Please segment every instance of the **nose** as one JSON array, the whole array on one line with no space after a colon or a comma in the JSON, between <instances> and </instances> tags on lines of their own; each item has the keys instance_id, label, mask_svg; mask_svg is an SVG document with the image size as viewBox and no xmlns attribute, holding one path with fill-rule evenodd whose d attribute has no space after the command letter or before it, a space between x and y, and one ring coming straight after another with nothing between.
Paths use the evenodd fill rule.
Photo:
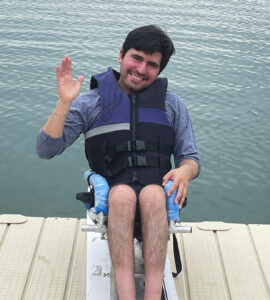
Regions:
<instances>
[{"instance_id":1,"label":"nose","mask_svg":"<svg viewBox=\"0 0 270 300\"><path fill-rule=\"evenodd\" d=\"M147 67L145 62L140 62L138 66L137 67L137 71L141 74L145 74L146 72L146 67Z\"/></svg>"}]
</instances>

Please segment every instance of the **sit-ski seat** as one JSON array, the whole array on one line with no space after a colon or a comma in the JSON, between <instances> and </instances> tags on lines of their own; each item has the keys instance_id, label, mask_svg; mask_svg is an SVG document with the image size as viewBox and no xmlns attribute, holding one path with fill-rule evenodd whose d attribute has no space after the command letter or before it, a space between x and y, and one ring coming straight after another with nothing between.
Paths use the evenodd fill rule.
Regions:
<instances>
[{"instance_id":1,"label":"sit-ski seat","mask_svg":"<svg viewBox=\"0 0 270 300\"><path fill-rule=\"evenodd\" d=\"M88 184L88 192L76 193L76 198L84 203L87 210L87 224L82 225L82 231L87 232L87 295L86 300L96 299L113 300L118 300L117 292L113 270L111 264L107 240L108 195L109 191L109 187L105 178L89 170L84 173L84 178ZM179 221L180 211L178 205L173 203L176 195L176 190L171 196L167 198L167 205L169 228L169 236L173 233L174 243L174 250L176 269L177 272L172 274L169 261L167 256L164 274L163 289L161 299L177 300L176 290L174 284L173 279L182 269L180 257L175 233L190 233L193 229L188 226L177 226L175 222ZM134 243L135 275L136 299L143 299L144 291L144 267L142 255L142 250L140 224L134 224ZM164 188L167 194L173 182L169 181Z\"/></svg>"}]
</instances>

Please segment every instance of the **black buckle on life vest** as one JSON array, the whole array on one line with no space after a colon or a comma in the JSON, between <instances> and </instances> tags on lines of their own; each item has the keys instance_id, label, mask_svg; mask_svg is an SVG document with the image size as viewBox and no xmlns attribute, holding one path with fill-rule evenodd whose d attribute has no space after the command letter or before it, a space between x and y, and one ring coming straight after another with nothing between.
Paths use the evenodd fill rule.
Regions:
<instances>
[{"instance_id":1,"label":"black buckle on life vest","mask_svg":"<svg viewBox=\"0 0 270 300\"><path fill-rule=\"evenodd\" d=\"M131 167L141 167L149 165L147 163L147 157L145 156L135 155L133 156L128 156L128 166Z\"/></svg>"},{"instance_id":2,"label":"black buckle on life vest","mask_svg":"<svg viewBox=\"0 0 270 300\"><path fill-rule=\"evenodd\" d=\"M127 144L128 151L144 151L146 150L145 141L143 140L137 140L133 141L128 141Z\"/></svg>"},{"instance_id":3,"label":"black buckle on life vest","mask_svg":"<svg viewBox=\"0 0 270 300\"><path fill-rule=\"evenodd\" d=\"M136 151L144 151L146 150L145 141L143 140L136 140L135 143Z\"/></svg>"}]
</instances>

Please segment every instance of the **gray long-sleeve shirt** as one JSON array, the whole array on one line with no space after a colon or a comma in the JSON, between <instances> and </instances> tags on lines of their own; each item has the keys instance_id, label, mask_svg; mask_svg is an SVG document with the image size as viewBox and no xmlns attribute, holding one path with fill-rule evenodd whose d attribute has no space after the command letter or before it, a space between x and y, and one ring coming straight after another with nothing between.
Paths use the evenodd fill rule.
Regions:
<instances>
[{"instance_id":1,"label":"gray long-sleeve shirt","mask_svg":"<svg viewBox=\"0 0 270 300\"><path fill-rule=\"evenodd\" d=\"M99 92L97 88L75 98L65 122L63 134L61 138L54 138L49 136L41 129L37 139L36 149L39 157L49 159L60 154L78 138L80 134L86 132L90 129L100 112L101 106ZM191 120L185 105L179 96L171 92L167 91L165 101L166 114L175 131L175 142L174 155L175 165L178 166L186 159L194 159L200 168L200 161L193 130Z\"/></svg>"}]
</instances>

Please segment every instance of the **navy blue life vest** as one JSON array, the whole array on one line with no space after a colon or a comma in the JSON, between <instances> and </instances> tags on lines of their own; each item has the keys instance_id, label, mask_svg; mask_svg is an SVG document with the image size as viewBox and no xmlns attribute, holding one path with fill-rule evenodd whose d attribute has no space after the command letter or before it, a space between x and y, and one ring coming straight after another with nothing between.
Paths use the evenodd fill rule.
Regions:
<instances>
[{"instance_id":1,"label":"navy blue life vest","mask_svg":"<svg viewBox=\"0 0 270 300\"><path fill-rule=\"evenodd\" d=\"M158 78L147 88L133 95L129 95L123 92L118 83L119 73L110 68L106 72L95 75L91 78L91 89L98 87L100 95L101 107L101 111L99 116L90 130L85 133L85 152L91 169L106 178L109 184L139 182L145 185L154 183L161 184L163 176L171 169L171 163L170 159L174 148L174 131L167 118L165 111L165 98L167 87L167 79L163 78Z\"/></svg>"}]
</instances>

